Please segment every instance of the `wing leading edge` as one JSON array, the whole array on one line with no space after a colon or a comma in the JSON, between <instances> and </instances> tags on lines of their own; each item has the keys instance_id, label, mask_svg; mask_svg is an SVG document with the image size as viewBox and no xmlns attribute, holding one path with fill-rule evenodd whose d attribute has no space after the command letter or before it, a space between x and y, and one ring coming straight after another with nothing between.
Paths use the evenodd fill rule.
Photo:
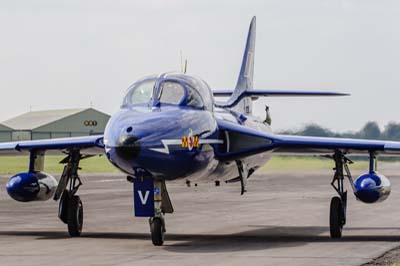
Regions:
<instances>
[{"instance_id":1,"label":"wing leading edge","mask_svg":"<svg viewBox=\"0 0 400 266\"><path fill-rule=\"evenodd\" d=\"M264 133L230 122L222 120L218 120L218 125L220 130L225 131L230 146L217 150L217 157L221 160L226 161L235 160L250 156L267 151L271 151L282 154L330 154L336 150L340 150L345 153L362 154L368 155L370 152L381 153L400 156L400 142L353 139L336 138L314 137L287 135L279 135Z\"/></svg>"},{"instance_id":2,"label":"wing leading edge","mask_svg":"<svg viewBox=\"0 0 400 266\"><path fill-rule=\"evenodd\" d=\"M14 155L25 154L33 150L43 150L50 151L53 153L61 153L66 150L71 149L80 149L82 154L103 154L104 152L103 135L93 135L95 136L74 137L66 138L50 139L38 140L24 141L8 142L0 143L0 156L9 155Z\"/></svg>"}]
</instances>

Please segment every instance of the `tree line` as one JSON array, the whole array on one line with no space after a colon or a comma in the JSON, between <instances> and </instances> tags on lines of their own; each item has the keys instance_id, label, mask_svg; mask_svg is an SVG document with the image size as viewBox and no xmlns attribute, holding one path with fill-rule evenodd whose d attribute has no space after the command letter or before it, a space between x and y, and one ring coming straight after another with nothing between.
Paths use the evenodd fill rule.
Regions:
<instances>
[{"instance_id":1,"label":"tree line","mask_svg":"<svg viewBox=\"0 0 400 266\"><path fill-rule=\"evenodd\" d=\"M389 140L393 140L400 141L400 123L390 122L385 126L383 130L380 129L377 122L373 121L368 121L359 131L353 132L338 133L314 123L313 124L309 124L298 130L285 130L278 132L281 134L301 135L306 136L334 137L351 138L374 139Z\"/></svg>"}]
</instances>

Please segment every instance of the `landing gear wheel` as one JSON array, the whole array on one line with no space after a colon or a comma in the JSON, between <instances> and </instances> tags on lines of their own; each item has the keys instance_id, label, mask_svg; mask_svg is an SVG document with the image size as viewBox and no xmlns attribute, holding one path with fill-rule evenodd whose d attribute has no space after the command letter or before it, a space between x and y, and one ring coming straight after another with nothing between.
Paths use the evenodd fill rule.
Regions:
<instances>
[{"instance_id":1,"label":"landing gear wheel","mask_svg":"<svg viewBox=\"0 0 400 266\"><path fill-rule=\"evenodd\" d=\"M68 223L68 209L69 197L69 193L66 189L62 194L61 198L60 199L58 211L58 216L63 223L66 224Z\"/></svg>"},{"instance_id":2,"label":"landing gear wheel","mask_svg":"<svg viewBox=\"0 0 400 266\"><path fill-rule=\"evenodd\" d=\"M158 246L159 246L163 245L164 239L164 231L165 233L164 225L162 219L158 217L155 217L150 220L150 225L152 241L153 245Z\"/></svg>"},{"instance_id":3,"label":"landing gear wheel","mask_svg":"<svg viewBox=\"0 0 400 266\"><path fill-rule=\"evenodd\" d=\"M343 205L341 200L340 197L334 197L331 199L330 210L330 232L331 238L341 238L342 236L342 231L344 223L344 214Z\"/></svg>"},{"instance_id":4,"label":"landing gear wheel","mask_svg":"<svg viewBox=\"0 0 400 266\"><path fill-rule=\"evenodd\" d=\"M75 196L70 197L68 201L68 231L71 237L77 237L81 235L83 223L83 206L79 196L73 195Z\"/></svg>"}]
</instances>

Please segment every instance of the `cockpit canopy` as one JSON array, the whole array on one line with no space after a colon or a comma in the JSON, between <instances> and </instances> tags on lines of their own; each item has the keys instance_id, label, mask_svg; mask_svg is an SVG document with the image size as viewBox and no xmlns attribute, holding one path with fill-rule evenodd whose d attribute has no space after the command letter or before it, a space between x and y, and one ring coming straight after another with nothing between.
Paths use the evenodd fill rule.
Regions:
<instances>
[{"instance_id":1,"label":"cockpit canopy","mask_svg":"<svg viewBox=\"0 0 400 266\"><path fill-rule=\"evenodd\" d=\"M162 75L146 77L136 82L128 88L127 92L122 105L123 108L138 105L158 106L159 105L171 105L186 106L203 110L212 110L214 104L211 90L205 82L199 78L183 74L164 74Z\"/></svg>"}]
</instances>

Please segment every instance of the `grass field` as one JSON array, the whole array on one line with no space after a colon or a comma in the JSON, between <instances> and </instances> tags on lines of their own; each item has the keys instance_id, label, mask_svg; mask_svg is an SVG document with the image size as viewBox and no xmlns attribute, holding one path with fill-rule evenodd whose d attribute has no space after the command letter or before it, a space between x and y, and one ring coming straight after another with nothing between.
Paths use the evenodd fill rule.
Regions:
<instances>
[{"instance_id":1,"label":"grass field","mask_svg":"<svg viewBox=\"0 0 400 266\"><path fill-rule=\"evenodd\" d=\"M319 157L283 156L275 156L265 165L261 169L261 171L272 170L277 170L282 171L286 170L291 171L296 170L330 170L334 167L334 163L332 159L325 158ZM368 169L368 161L355 161L350 167L355 170L364 169Z\"/></svg>"},{"instance_id":2,"label":"grass field","mask_svg":"<svg viewBox=\"0 0 400 266\"><path fill-rule=\"evenodd\" d=\"M334 165L332 160L323 158L313 157L301 157L279 156L271 158L271 161L261 168L261 171L272 170L278 170L283 171L288 170L322 170L326 169L328 170L332 169ZM87 159L81 161L80 165L82 169L80 173L104 173L119 172L116 168L110 164L104 156L99 157L95 157ZM11 175L22 172L27 171L28 165L28 157L22 156L20 157L0 157L0 174L7 175ZM45 172L52 173L61 173L63 169L63 165L59 164L59 162L64 156L47 156L45 160ZM368 163L367 161L358 161L350 167L353 169L367 169Z\"/></svg>"},{"instance_id":3,"label":"grass field","mask_svg":"<svg viewBox=\"0 0 400 266\"><path fill-rule=\"evenodd\" d=\"M80 167L82 168L81 173L102 173L119 172L114 166L110 164L105 156L98 156L90 158L80 161ZM18 157L0 157L0 174L15 174L21 172L27 171L29 161L28 157L24 156L20 156ZM58 163L66 156L55 156L50 155L45 157L45 172L52 173L60 173L63 171L64 165Z\"/></svg>"}]
</instances>

